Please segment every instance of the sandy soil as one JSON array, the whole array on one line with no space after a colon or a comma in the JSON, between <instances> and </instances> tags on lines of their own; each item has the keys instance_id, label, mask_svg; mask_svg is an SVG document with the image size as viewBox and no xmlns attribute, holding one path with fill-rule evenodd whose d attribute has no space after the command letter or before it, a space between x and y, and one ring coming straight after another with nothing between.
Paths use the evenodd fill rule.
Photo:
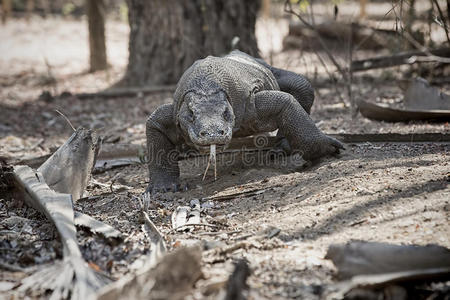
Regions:
<instances>
[{"instance_id":1,"label":"sandy soil","mask_svg":"<svg viewBox=\"0 0 450 300\"><path fill-rule=\"evenodd\" d=\"M300 170L278 167L234 165L226 170L219 168L219 178L215 183L211 175L201 182L202 165L193 170L187 161L182 163L182 179L193 188L185 193L168 193L152 200L150 215L165 236L171 249L184 245L200 244L203 248L203 271L206 278L198 282L190 298L203 298L202 289L211 283L225 280L233 268L233 261L243 257L249 261L252 272L249 282L252 299L319 298L320 287L333 281L334 266L323 258L330 244L356 240L379 241L400 244L438 244L450 248L450 144L446 143L365 143L349 145L339 157L327 158L308 168ZM37 98L43 90L58 94L65 90L73 93L101 90L120 78L127 60L127 24L110 21L108 25L109 58L113 68L105 72L87 74L87 41L85 21L52 19L33 19L31 25L17 19L0 29L0 51L0 157L6 161L49 154L72 134L69 125L54 110L62 111L75 126L94 128L105 137L106 142L145 143L144 124L146 117L160 104L170 102L170 92L134 98L80 100L73 96L46 101ZM77 233L84 257L115 279L133 270L133 263L139 255L148 251L149 245L140 227L138 199L148 183L146 165L133 165L93 175L94 179L108 185L115 181L132 188L125 191L113 191L93 183L87 188L90 195L75 204L75 208L117 228L127 236L126 241L116 244L82 230ZM48 221L11 194L0 194L0 261L24 267L51 262L61 256L61 245ZM352 119L343 85L339 84L317 88L312 117L326 133L400 132L405 133L432 132L450 132L448 123L417 122L393 124L368 120L359 115ZM178 205L190 205L192 199L200 199L203 219L218 228L197 228L190 232L176 232L170 228L170 215ZM379 101L398 101L402 95L394 81L368 80L358 76L354 85L355 97ZM317 60L313 53L276 52L269 58L278 66L311 75L315 72L312 67ZM219 192L240 192L251 190L250 196L238 196L225 201L208 201L203 199ZM1 272L0 281L16 283L23 277L23 272ZM216 256L211 249L240 243L240 247L226 255ZM266 237L275 228L280 229L276 237ZM36 54L42 48L47 63ZM280 34L287 31L282 23L278 28ZM4 295L10 295L12 291L3 291ZM319 79L325 75L319 72Z\"/></svg>"}]
</instances>

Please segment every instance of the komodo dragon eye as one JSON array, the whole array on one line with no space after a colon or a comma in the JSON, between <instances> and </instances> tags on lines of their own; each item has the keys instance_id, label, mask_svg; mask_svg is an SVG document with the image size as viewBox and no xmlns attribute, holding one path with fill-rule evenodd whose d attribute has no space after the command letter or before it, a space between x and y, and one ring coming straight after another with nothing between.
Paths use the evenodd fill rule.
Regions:
<instances>
[{"instance_id":1,"label":"komodo dragon eye","mask_svg":"<svg viewBox=\"0 0 450 300\"><path fill-rule=\"evenodd\" d=\"M192 109L189 107L187 111L188 111L187 114L187 118L190 122L194 122L195 118L195 116Z\"/></svg>"}]
</instances>

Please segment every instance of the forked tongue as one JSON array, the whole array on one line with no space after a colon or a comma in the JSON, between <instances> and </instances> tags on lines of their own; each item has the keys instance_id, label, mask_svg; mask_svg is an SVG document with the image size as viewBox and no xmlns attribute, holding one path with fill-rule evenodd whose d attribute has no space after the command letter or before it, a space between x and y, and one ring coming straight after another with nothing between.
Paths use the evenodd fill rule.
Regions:
<instances>
[{"instance_id":1,"label":"forked tongue","mask_svg":"<svg viewBox=\"0 0 450 300\"><path fill-rule=\"evenodd\" d=\"M205 172L204 173L202 181L204 181L205 178L211 164L212 162L214 165L214 176L215 180L217 179L217 175L216 160L216 145L214 144L212 145L210 145L210 153L208 161Z\"/></svg>"}]
</instances>

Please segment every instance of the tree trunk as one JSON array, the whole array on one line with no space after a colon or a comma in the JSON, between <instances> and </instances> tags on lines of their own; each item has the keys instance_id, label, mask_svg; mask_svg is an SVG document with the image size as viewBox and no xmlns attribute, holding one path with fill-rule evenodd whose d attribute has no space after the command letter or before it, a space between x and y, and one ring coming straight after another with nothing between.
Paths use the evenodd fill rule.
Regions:
<instances>
[{"instance_id":1,"label":"tree trunk","mask_svg":"<svg viewBox=\"0 0 450 300\"><path fill-rule=\"evenodd\" d=\"M29 22L31 18L31 16L34 10L34 0L27 0L26 5L26 21Z\"/></svg>"},{"instance_id":2,"label":"tree trunk","mask_svg":"<svg viewBox=\"0 0 450 300\"><path fill-rule=\"evenodd\" d=\"M100 70L105 70L107 67L107 59L105 37L105 9L104 0L86 0L86 7L88 19L89 34L90 56L90 71L93 72Z\"/></svg>"},{"instance_id":3,"label":"tree trunk","mask_svg":"<svg viewBox=\"0 0 450 300\"><path fill-rule=\"evenodd\" d=\"M10 17L12 9L12 1L10 0L3 0L2 3L2 22L4 25L9 17Z\"/></svg>"},{"instance_id":4,"label":"tree trunk","mask_svg":"<svg viewBox=\"0 0 450 300\"><path fill-rule=\"evenodd\" d=\"M151 0L127 0L129 11L130 32L129 47L129 61L126 73L119 85L137 86L171 84L177 82L182 74L195 60L210 55L221 56L232 50L232 41L235 36L240 37L236 48L258 57L255 29L256 15L260 5L260 0L229 0L225 1L217 0Z\"/></svg>"}]
</instances>

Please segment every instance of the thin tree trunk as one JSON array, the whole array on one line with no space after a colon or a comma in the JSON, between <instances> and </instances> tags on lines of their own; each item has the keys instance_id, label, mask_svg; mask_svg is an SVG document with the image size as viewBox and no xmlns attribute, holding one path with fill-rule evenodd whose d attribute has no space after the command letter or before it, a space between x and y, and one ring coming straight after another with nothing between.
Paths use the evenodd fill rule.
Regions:
<instances>
[{"instance_id":1,"label":"thin tree trunk","mask_svg":"<svg viewBox=\"0 0 450 300\"><path fill-rule=\"evenodd\" d=\"M127 0L129 11L130 32L129 49L129 64L124 78L118 85L140 86L168 84L176 83L184 71L196 60L209 55L219 56L228 53L232 48L232 41L236 37L240 37L236 48L256 56L258 55L255 31L256 14L262 0L229 0L225 1L217 0L151 0Z\"/></svg>"},{"instance_id":2,"label":"thin tree trunk","mask_svg":"<svg viewBox=\"0 0 450 300\"><path fill-rule=\"evenodd\" d=\"M86 0L86 6L88 18L89 35L90 55L90 71L93 72L100 70L105 70L107 67L107 59L105 37L105 9L104 0Z\"/></svg>"},{"instance_id":3,"label":"thin tree trunk","mask_svg":"<svg viewBox=\"0 0 450 300\"><path fill-rule=\"evenodd\" d=\"M43 11L43 18L47 18L47 16L49 16L51 12L51 8L50 5L49 0L40 0L40 3L42 7Z\"/></svg>"},{"instance_id":4,"label":"thin tree trunk","mask_svg":"<svg viewBox=\"0 0 450 300\"><path fill-rule=\"evenodd\" d=\"M34 10L34 0L27 0L26 5L26 21L29 22L31 18L31 16Z\"/></svg>"},{"instance_id":5,"label":"thin tree trunk","mask_svg":"<svg viewBox=\"0 0 450 300\"><path fill-rule=\"evenodd\" d=\"M2 22L4 25L9 17L10 17L12 8L12 1L10 0L3 0L2 3Z\"/></svg>"}]
</instances>

